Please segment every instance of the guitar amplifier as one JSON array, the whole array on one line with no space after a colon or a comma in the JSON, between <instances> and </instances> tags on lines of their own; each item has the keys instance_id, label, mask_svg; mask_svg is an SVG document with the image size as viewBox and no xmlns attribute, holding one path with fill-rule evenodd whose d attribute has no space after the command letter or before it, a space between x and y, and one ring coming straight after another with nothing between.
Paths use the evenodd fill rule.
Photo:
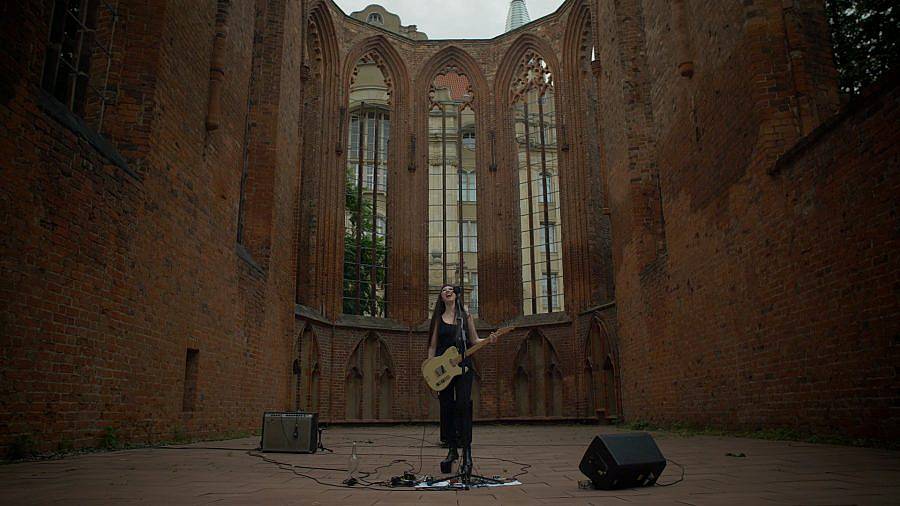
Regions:
<instances>
[{"instance_id":1,"label":"guitar amplifier","mask_svg":"<svg viewBox=\"0 0 900 506\"><path fill-rule=\"evenodd\" d=\"M263 418L261 442L260 447L263 452L315 453L318 446L318 414L302 412L265 412Z\"/></svg>"}]
</instances>

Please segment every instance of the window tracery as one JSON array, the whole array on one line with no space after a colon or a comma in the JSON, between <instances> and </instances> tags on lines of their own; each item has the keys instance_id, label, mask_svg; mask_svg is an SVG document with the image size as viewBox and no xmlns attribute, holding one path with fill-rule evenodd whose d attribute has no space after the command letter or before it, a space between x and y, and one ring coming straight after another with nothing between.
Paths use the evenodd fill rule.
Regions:
<instances>
[{"instance_id":1,"label":"window tracery","mask_svg":"<svg viewBox=\"0 0 900 506\"><path fill-rule=\"evenodd\" d=\"M475 95L470 79L458 68L451 65L444 68L431 82L428 93L428 129L429 147L428 202L428 306L436 297L442 285L451 284L463 287L466 301L472 314L478 315L476 148L476 116L474 108Z\"/></svg>"},{"instance_id":2,"label":"window tracery","mask_svg":"<svg viewBox=\"0 0 900 506\"><path fill-rule=\"evenodd\" d=\"M557 118L555 100L554 76L546 61L534 51L527 51L519 61L510 88L510 100L513 110L519 185L521 267L523 292L523 311L524 315L564 311L564 291L561 240L561 219L558 194L559 183L558 170Z\"/></svg>"},{"instance_id":3,"label":"window tracery","mask_svg":"<svg viewBox=\"0 0 900 506\"><path fill-rule=\"evenodd\" d=\"M348 108L350 117L345 188L345 216L343 290L343 313L348 314L387 317L388 303L386 299L388 254L387 247L388 146L391 127L391 97L392 83L383 58L373 50L360 58L351 74Z\"/></svg>"}]
</instances>

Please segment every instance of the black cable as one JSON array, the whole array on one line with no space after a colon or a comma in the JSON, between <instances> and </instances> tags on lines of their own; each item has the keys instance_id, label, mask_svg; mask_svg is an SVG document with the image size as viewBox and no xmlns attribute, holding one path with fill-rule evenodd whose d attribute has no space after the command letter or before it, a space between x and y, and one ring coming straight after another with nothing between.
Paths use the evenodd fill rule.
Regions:
<instances>
[{"instance_id":1,"label":"black cable","mask_svg":"<svg viewBox=\"0 0 900 506\"><path fill-rule=\"evenodd\" d=\"M655 483L656 486L663 487L671 486L683 481L684 477L685 470L683 465L675 461L670 459L665 459L669 462L678 466L681 470L681 474L680 478L673 482L664 484Z\"/></svg>"},{"instance_id":2,"label":"black cable","mask_svg":"<svg viewBox=\"0 0 900 506\"><path fill-rule=\"evenodd\" d=\"M148 448L151 448L167 450L219 450L238 451L243 452L249 450L246 448L240 448L218 447L188 447L178 446L180 447L172 446L158 446L154 447L152 446Z\"/></svg>"},{"instance_id":3,"label":"black cable","mask_svg":"<svg viewBox=\"0 0 900 506\"><path fill-rule=\"evenodd\" d=\"M479 459L497 461L515 465L521 467L521 471L512 476L513 480L528 473L531 466L533 465L499 457L487 457L483 456ZM415 454L357 454L360 455L378 455L394 457L415 457ZM441 455L437 455L438 458Z\"/></svg>"},{"instance_id":4,"label":"black cable","mask_svg":"<svg viewBox=\"0 0 900 506\"><path fill-rule=\"evenodd\" d=\"M478 444L479 448L494 447L498 447L502 448L507 447L573 447L583 448L584 444ZM367 440L366 442L378 447L389 448L410 448L415 446L405 445L391 445L377 444ZM339 448L353 446L350 444L338 444L332 446ZM436 448L440 447L439 442L435 441L429 441ZM413 438L417 440L419 438Z\"/></svg>"},{"instance_id":5,"label":"black cable","mask_svg":"<svg viewBox=\"0 0 900 506\"><path fill-rule=\"evenodd\" d=\"M425 439L426 425L423 424L423 430L420 448L419 460L420 460L418 469L416 472L417 475L420 474L423 464L423 452Z\"/></svg>"},{"instance_id":6,"label":"black cable","mask_svg":"<svg viewBox=\"0 0 900 506\"><path fill-rule=\"evenodd\" d=\"M179 450L223 450L247 452L253 456L262 456L257 454L253 454L254 450L249 450L245 448L209 447L179 447L165 446L167 447L156 447L160 449ZM516 465L521 467L522 471L513 476L513 478L526 474L531 466L531 464L524 463L512 460L498 457L478 457L487 460L494 460ZM360 456L370 456L375 455L397 457L418 457L422 458L422 454L384 454L362 453L356 453ZM310 469L338 471L347 471L347 468L328 468L309 466L295 465L298 467ZM680 466L677 462L671 461L673 463ZM434 455L434 457L440 457L440 455ZM294 464L285 464L289 466ZM420 461L420 469L421 467L421 459Z\"/></svg>"},{"instance_id":7,"label":"black cable","mask_svg":"<svg viewBox=\"0 0 900 506\"><path fill-rule=\"evenodd\" d=\"M405 463L408 467L408 471L412 471L413 465L405 459L395 459L389 463L378 466L370 473L369 473L363 478L368 478L369 475L374 474L380 474L379 470L393 465L399 463ZM389 480L382 480L375 482L369 482L363 479L358 480L366 485L384 486L388 486Z\"/></svg>"},{"instance_id":8,"label":"black cable","mask_svg":"<svg viewBox=\"0 0 900 506\"><path fill-rule=\"evenodd\" d=\"M420 438L415 436L411 436L395 434L381 433L374 433L366 431L364 433L365 435L399 438L410 439L418 442ZM349 434L353 434L353 431L349 431L340 435ZM423 429L427 428L427 424L423 424Z\"/></svg>"},{"instance_id":9,"label":"black cable","mask_svg":"<svg viewBox=\"0 0 900 506\"><path fill-rule=\"evenodd\" d=\"M349 470L346 468L337 468L314 466L309 466L279 462L268 458L263 455L252 450L247 450L247 454L251 456L260 458L268 462L275 463L281 465L288 465L294 467L313 470L336 471L346 472Z\"/></svg>"},{"instance_id":10,"label":"black cable","mask_svg":"<svg viewBox=\"0 0 900 506\"><path fill-rule=\"evenodd\" d=\"M329 487L353 489L362 489L378 491L409 492L438 492L448 490L454 490L457 488L451 486L438 488L412 488L414 489L385 487L378 482L371 484L364 484L361 486L356 486L325 482L313 476L299 472L295 468L299 467L306 468L309 466L300 466L288 463L276 461L260 454L247 451L248 455L257 457L269 463L275 464L279 469L293 472L295 475L310 479L320 485ZM346 469L335 469L337 470L346 471ZM368 475L372 473L365 473Z\"/></svg>"},{"instance_id":11,"label":"black cable","mask_svg":"<svg viewBox=\"0 0 900 506\"><path fill-rule=\"evenodd\" d=\"M312 476L298 472L297 468L313 470L348 472L347 468L335 468L316 466L308 466L277 461L254 451L254 449L221 447L184 447L162 446L156 448L172 450L221 450L246 452L248 455L259 458L266 462L274 464L280 469L292 471L295 475L310 479L318 484L331 487L356 489L365 488L370 490L387 491L434 491L455 490L459 488L451 486L436 488L432 487L408 489L388 487L384 488L375 488L380 486L384 487L385 481L380 482L364 483L364 479L381 469L397 463L405 462L412 471L413 466L405 459L395 459L389 464L378 466L372 472L362 471L358 472L365 474L359 482L364 484L359 487L348 485L324 482ZM482 459L503 462L519 466L521 470L509 479L515 479L528 473L531 464L524 463L499 457L479 457ZM356 453L360 456L375 455L397 457L416 457L416 454L384 454ZM420 460L419 473L423 465L423 455L425 426L423 426L422 444L418 456ZM387 436L417 439L407 436L382 434ZM683 465L670 461L682 468L682 480L683 478ZM666 486L674 484L681 480L672 483L658 486ZM401 446L407 448L410 446Z\"/></svg>"}]
</instances>

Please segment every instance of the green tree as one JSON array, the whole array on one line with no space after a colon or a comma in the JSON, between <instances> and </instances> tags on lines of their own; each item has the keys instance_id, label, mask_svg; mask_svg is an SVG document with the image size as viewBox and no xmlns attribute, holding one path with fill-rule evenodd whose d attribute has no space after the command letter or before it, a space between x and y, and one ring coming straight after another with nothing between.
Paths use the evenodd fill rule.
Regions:
<instances>
[{"instance_id":1,"label":"green tree","mask_svg":"<svg viewBox=\"0 0 900 506\"><path fill-rule=\"evenodd\" d=\"M856 94L865 86L873 82L892 69L895 69L900 58L900 23L897 0L825 0L826 13L831 32L836 67L839 73L841 91L845 93Z\"/></svg>"},{"instance_id":2,"label":"green tree","mask_svg":"<svg viewBox=\"0 0 900 506\"><path fill-rule=\"evenodd\" d=\"M387 250L385 238L376 234L373 238L372 229L375 217L372 198L364 191L360 202L357 190L356 168L347 169L347 179L345 187L345 208L348 212L348 216L344 239L343 311L346 314L385 316L386 304L384 296L378 292L384 289L386 281ZM372 285L372 265L376 265L375 274L375 291ZM373 302L375 308L374 315L372 310ZM356 260L359 251L359 261Z\"/></svg>"}]
</instances>

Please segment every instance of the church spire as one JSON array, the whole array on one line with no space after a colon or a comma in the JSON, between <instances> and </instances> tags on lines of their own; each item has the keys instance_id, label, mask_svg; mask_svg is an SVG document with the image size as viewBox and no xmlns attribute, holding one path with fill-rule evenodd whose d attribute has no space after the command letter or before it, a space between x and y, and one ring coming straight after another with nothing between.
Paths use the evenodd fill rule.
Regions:
<instances>
[{"instance_id":1,"label":"church spire","mask_svg":"<svg viewBox=\"0 0 900 506\"><path fill-rule=\"evenodd\" d=\"M524 0L511 0L506 21L506 27L505 31L508 32L522 26L530 21L530 19L526 5Z\"/></svg>"}]
</instances>

